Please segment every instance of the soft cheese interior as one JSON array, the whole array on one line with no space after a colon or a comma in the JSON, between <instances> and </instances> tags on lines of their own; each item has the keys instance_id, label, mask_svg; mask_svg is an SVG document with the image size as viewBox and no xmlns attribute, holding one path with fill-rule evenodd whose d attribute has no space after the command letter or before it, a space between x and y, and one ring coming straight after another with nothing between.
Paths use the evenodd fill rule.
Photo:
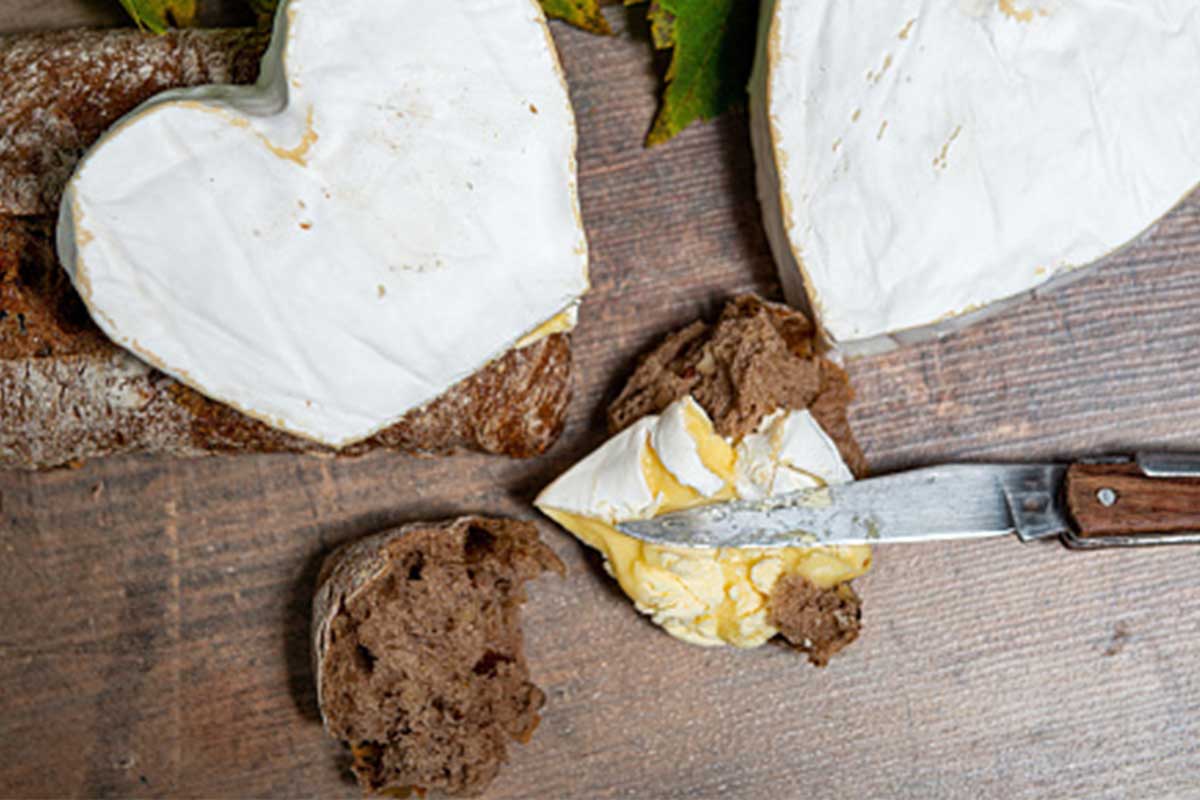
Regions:
<instances>
[{"instance_id":1,"label":"soft cheese interior","mask_svg":"<svg viewBox=\"0 0 1200 800\"><path fill-rule=\"evenodd\" d=\"M700 645L759 646L778 633L768 620L768 600L777 580L785 574L800 575L825 590L865 573L871 563L869 546L794 548L732 548L719 550L664 547L647 544L618 532L614 523L653 516L722 500L759 497L853 480L834 443L808 411L781 410L763 419L756 430L735 443L718 435L704 410L689 396L669 406L661 415L646 416L613 438L546 488L535 501L538 508L605 557L606 567L638 608L675 637Z\"/></svg>"},{"instance_id":2,"label":"soft cheese interior","mask_svg":"<svg viewBox=\"0 0 1200 800\"><path fill-rule=\"evenodd\" d=\"M826 335L851 352L879 349L965 324L996 305L1089 264L1133 239L1185 197L1200 181L1200 101L1200 19L1194 0L1071 2L1060 0L818 0L799 2L763 2L758 59L751 85L753 140L766 227L789 299L795 305L810 304Z\"/></svg>"},{"instance_id":3,"label":"soft cheese interior","mask_svg":"<svg viewBox=\"0 0 1200 800\"><path fill-rule=\"evenodd\" d=\"M554 47L536 0L291 0L281 5L260 81L255 87L214 86L166 93L141 106L112 129L82 161L64 196L58 238L60 256L96 321L111 339L201 392L279 428L336 447L362 440L440 394L513 346L574 325L576 303L587 288L587 247L577 201L574 118Z\"/></svg>"}]
</instances>

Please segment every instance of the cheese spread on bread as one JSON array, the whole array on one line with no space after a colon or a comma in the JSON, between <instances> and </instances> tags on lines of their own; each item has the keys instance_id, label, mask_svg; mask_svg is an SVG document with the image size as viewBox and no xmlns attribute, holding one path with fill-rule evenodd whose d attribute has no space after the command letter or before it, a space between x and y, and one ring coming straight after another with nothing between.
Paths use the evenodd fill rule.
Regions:
<instances>
[{"instance_id":1,"label":"cheese spread on bread","mask_svg":"<svg viewBox=\"0 0 1200 800\"><path fill-rule=\"evenodd\" d=\"M852 480L836 446L808 411L778 411L763 419L755 431L736 443L719 436L701 406L688 396L666 408L662 414L643 417L569 470L542 492L534 502L540 510L604 556L606 567L639 609L676 638L706 646L726 644L744 648L759 646L778 633L769 623L767 603L776 581L785 574L802 576L824 590L864 574L871 563L869 546L793 548L685 548L651 545L618 532L614 524L735 498L753 498Z\"/></svg>"}]
</instances>

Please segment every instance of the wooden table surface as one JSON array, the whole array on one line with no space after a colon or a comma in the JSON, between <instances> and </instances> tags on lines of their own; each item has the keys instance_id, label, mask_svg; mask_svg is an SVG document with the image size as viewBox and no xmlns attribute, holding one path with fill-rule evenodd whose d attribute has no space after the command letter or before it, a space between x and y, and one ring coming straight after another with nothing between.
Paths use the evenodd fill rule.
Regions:
<instances>
[{"instance_id":1,"label":"wooden table surface","mask_svg":"<svg viewBox=\"0 0 1200 800\"><path fill-rule=\"evenodd\" d=\"M310 596L319 559L339 542L402 521L473 511L535 516L529 502L538 489L602 440L602 409L639 353L672 327L714 310L733 291L779 292L759 220L744 114L697 127L653 152L639 147L655 108L657 72L637 11L606 9L620 35L604 40L553 24L579 117L582 202L593 251L593 282L576 336L576 388L567 431L548 456L527 462L475 456L430 460L378 454L355 461L283 456L171 460L127 457L44 474L0 473L0 793L7 796L356 797L341 750L318 726L308 652ZM1200 797L1200 547L1084 554L1005 541L883 548L860 590L866 601L861 641L822 671L782 648L705 650L675 641L641 618L582 546L543 520L542 534L569 566L569 577L534 583L524 619L532 672L549 697L541 727L488 792L488 798L733 797L1090 798ZM1156 446L1200 448L1200 196L1194 196L1151 233L1065 290L1045 295L948 339L849 364L859 395L852 414L854 429L876 471L951 459L1067 457ZM0 31L119 22L115 0L0 0ZM204 0L214 21L233 21L235 3Z\"/></svg>"}]
</instances>

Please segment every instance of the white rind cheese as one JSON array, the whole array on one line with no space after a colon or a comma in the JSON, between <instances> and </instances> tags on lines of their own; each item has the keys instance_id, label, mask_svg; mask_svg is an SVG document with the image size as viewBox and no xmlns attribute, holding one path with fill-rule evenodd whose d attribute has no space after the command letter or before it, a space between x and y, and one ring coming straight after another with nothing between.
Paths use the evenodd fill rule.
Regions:
<instances>
[{"instance_id":1,"label":"white rind cheese","mask_svg":"<svg viewBox=\"0 0 1200 800\"><path fill-rule=\"evenodd\" d=\"M854 478L833 441L808 411L784 411L780 410L764 419L755 432L745 436L737 445L736 480L735 484L738 496L743 499L757 499L807 489L850 482Z\"/></svg>"},{"instance_id":2,"label":"white rind cheese","mask_svg":"<svg viewBox=\"0 0 1200 800\"><path fill-rule=\"evenodd\" d=\"M609 522L653 517L658 500L652 491L640 466L645 456L650 438L657 428L658 416L643 417L594 451L561 476L537 497L536 504L549 503L555 508L575 514L597 517Z\"/></svg>"},{"instance_id":3,"label":"white rind cheese","mask_svg":"<svg viewBox=\"0 0 1200 800\"><path fill-rule=\"evenodd\" d=\"M960 326L978 317L984 306L1015 297L1101 258L1137 237L1196 187L1200 175L1200 19L1194 0L1071 2L1061 0L764 0L758 59L751 85L753 138L765 224L790 302L811 305L826 336L853 353L874 350Z\"/></svg>"},{"instance_id":4,"label":"white rind cheese","mask_svg":"<svg viewBox=\"0 0 1200 800\"><path fill-rule=\"evenodd\" d=\"M559 316L569 328L574 307L587 288L587 246L577 203L574 118L554 47L536 0L291 0L281 6L260 81L253 87L209 86L160 94L118 123L82 161L63 198L58 235L60 257L98 324L112 340L198 390L273 426L336 447L366 438L425 403Z\"/></svg>"},{"instance_id":5,"label":"white rind cheese","mask_svg":"<svg viewBox=\"0 0 1200 800\"><path fill-rule=\"evenodd\" d=\"M707 496L715 495L725 487L725 480L705 464L697 446L696 437L690 429L696 425L689 420L707 420L707 415L695 400L689 396L670 405L662 412L652 430L650 442L663 465L681 483Z\"/></svg>"}]
</instances>

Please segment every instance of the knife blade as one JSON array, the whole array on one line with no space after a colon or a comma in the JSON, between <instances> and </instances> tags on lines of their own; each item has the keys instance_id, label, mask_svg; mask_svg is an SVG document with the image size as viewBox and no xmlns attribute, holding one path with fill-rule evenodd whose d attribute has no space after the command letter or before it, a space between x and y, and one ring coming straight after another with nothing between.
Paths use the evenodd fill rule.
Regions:
<instances>
[{"instance_id":1,"label":"knife blade","mask_svg":"<svg viewBox=\"0 0 1200 800\"><path fill-rule=\"evenodd\" d=\"M654 544L696 548L743 547L801 547L972 539L1016 534L1023 542L1059 537L1071 547L1084 548L1173 543L1200 543L1200 457L1172 454L1140 454L1134 459L1105 459L1079 463L983 464L954 464L935 466L763 499L724 502L658 516L652 519L620 522L616 527L626 534Z\"/></svg>"}]
</instances>

